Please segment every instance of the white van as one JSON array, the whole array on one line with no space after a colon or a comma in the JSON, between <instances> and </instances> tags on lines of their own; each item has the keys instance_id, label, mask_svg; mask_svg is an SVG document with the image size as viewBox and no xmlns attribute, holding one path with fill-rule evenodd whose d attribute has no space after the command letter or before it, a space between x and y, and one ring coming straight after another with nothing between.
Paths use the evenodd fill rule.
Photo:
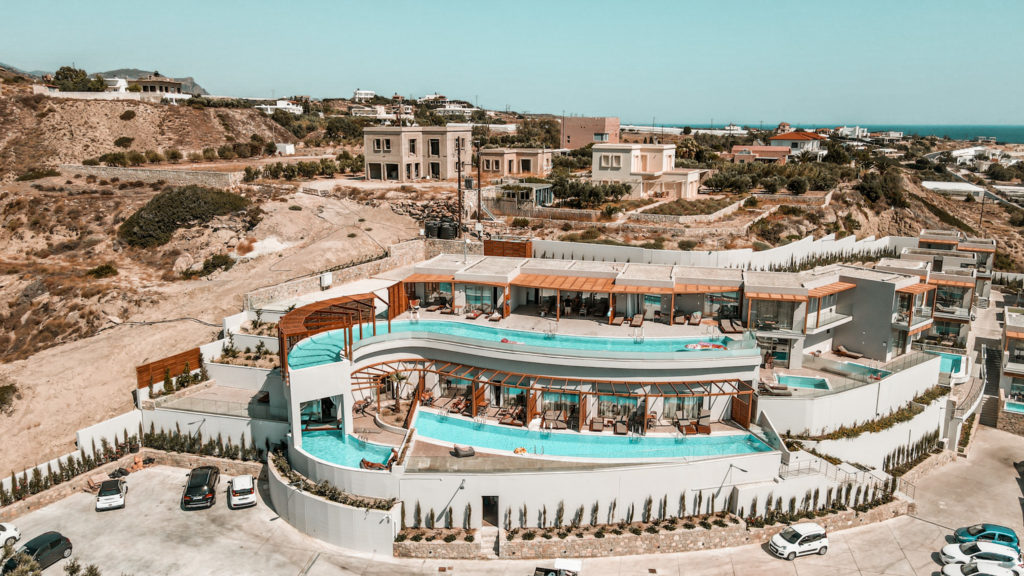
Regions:
<instances>
[{"instance_id":1,"label":"white van","mask_svg":"<svg viewBox=\"0 0 1024 576\"><path fill-rule=\"evenodd\" d=\"M788 560L793 560L798 556L813 554L825 555L828 550L828 538L824 528L814 523L803 523L793 524L771 538L768 547L772 554Z\"/></svg>"}]
</instances>

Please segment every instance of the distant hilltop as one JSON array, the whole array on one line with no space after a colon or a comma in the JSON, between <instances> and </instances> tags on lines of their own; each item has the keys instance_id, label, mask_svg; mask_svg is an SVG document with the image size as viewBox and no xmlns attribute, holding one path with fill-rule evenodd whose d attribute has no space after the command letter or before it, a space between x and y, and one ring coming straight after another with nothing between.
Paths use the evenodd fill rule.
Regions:
<instances>
[{"instance_id":1,"label":"distant hilltop","mask_svg":"<svg viewBox=\"0 0 1024 576\"><path fill-rule=\"evenodd\" d=\"M132 68L124 68L100 72L89 72L90 76L97 74L105 78L111 78L116 77L130 79L135 79L148 76L155 73L155 70L151 71ZM193 77L170 77L174 80L182 83L182 92L189 94L208 95L207 91L195 81ZM27 72L11 65L0 62L0 69L5 69L10 72L21 75L37 79L47 74L52 74L54 71L35 71Z\"/></svg>"}]
</instances>

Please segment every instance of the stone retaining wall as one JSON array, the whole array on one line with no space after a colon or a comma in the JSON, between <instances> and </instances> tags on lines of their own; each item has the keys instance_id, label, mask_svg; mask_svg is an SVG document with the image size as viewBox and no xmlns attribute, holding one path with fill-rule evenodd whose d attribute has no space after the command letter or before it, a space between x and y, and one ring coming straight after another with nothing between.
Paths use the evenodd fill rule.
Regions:
<instances>
[{"instance_id":1,"label":"stone retaining wall","mask_svg":"<svg viewBox=\"0 0 1024 576\"><path fill-rule=\"evenodd\" d=\"M919 480L933 471L946 465L956 460L957 454L954 446L954 450L944 450L938 453L930 456L903 475L901 480L914 484L918 484Z\"/></svg>"},{"instance_id":2,"label":"stone retaining wall","mask_svg":"<svg viewBox=\"0 0 1024 576\"><path fill-rule=\"evenodd\" d=\"M103 166L91 166L62 164L58 167L62 173L66 175L82 174L108 180L116 178L122 181L140 181L148 183L162 181L169 185L176 186L195 185L214 188L230 188L242 182L242 172L226 172L158 169Z\"/></svg>"},{"instance_id":3,"label":"stone retaining wall","mask_svg":"<svg viewBox=\"0 0 1024 576\"><path fill-rule=\"evenodd\" d=\"M496 215L515 217L593 222L598 221L602 212L595 210L560 208L528 207L518 207L515 202L504 202L491 199L484 199L485 208Z\"/></svg>"},{"instance_id":4,"label":"stone retaining wall","mask_svg":"<svg viewBox=\"0 0 1024 576\"><path fill-rule=\"evenodd\" d=\"M455 254L462 254L464 250L470 255L484 255L483 243L472 239L467 248L467 245L464 239L453 239L449 240L445 239L428 238L423 240L424 245L422 258L428 260L436 256L444 253Z\"/></svg>"},{"instance_id":5,"label":"stone retaining wall","mask_svg":"<svg viewBox=\"0 0 1024 576\"><path fill-rule=\"evenodd\" d=\"M998 411L996 427L1001 430L1020 436L1024 436L1024 414L1017 413L1004 410L1002 404L1004 403L1000 400L1000 410ZM971 434L977 434L976 428Z\"/></svg>"},{"instance_id":6,"label":"stone retaining wall","mask_svg":"<svg viewBox=\"0 0 1024 576\"><path fill-rule=\"evenodd\" d=\"M643 212L638 212L629 214L628 219L640 222L645 222L665 224L678 224L683 225L690 224L715 222L735 212L741 208L745 199L744 198L717 211L711 214L681 215L650 214Z\"/></svg>"},{"instance_id":7,"label":"stone retaining wall","mask_svg":"<svg viewBox=\"0 0 1024 576\"><path fill-rule=\"evenodd\" d=\"M834 191L829 191L823 196L817 196L782 194L756 194L755 196L758 200L769 201L776 201L788 204L801 204L821 207L825 207L830 204Z\"/></svg>"},{"instance_id":8,"label":"stone retaining wall","mask_svg":"<svg viewBox=\"0 0 1024 576\"><path fill-rule=\"evenodd\" d=\"M395 557L414 558L459 559L470 559L482 557L481 543L477 542L466 542L461 538L448 544L442 540L413 542L409 540L393 543L393 553Z\"/></svg>"}]
</instances>

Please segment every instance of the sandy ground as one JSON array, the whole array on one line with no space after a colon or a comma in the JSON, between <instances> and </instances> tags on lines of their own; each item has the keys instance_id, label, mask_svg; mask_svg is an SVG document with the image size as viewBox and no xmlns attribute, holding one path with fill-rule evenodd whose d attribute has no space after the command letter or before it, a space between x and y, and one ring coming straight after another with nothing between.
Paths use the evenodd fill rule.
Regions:
<instances>
[{"instance_id":1,"label":"sandy ground","mask_svg":"<svg viewBox=\"0 0 1024 576\"><path fill-rule=\"evenodd\" d=\"M4 438L4 448L0 452L0 470L19 470L74 450L74 434L79 429L131 409L136 366L214 339L219 329L188 320L151 325L138 324L110 327L91 337L45 350L23 361L0 365L0 376L17 382L21 394L12 415L0 417L0 438ZM269 213L255 231L256 239L273 237L292 246L282 251L239 263L229 271L217 273L205 279L160 283L146 289L158 299L156 305L124 320L128 322L154 322L188 317L219 325L223 316L240 310L244 292L381 252L382 247L418 235L416 223L383 207L374 208L335 199L299 194L287 202L267 205ZM303 206L301 211L288 210L289 205Z\"/></svg>"}]
</instances>

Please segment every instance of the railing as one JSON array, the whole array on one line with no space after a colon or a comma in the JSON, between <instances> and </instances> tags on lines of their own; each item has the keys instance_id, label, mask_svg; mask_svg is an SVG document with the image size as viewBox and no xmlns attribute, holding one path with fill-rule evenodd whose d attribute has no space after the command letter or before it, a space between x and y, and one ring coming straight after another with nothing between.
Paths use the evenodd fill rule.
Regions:
<instances>
[{"instance_id":1,"label":"railing","mask_svg":"<svg viewBox=\"0 0 1024 576\"><path fill-rule=\"evenodd\" d=\"M823 396L867 385L881 382L895 374L923 363L927 361L936 359L935 355L924 352L918 352L900 356L886 364L877 366L862 365L879 370L890 372L892 374L881 374L877 372L855 373L844 369L845 362L804 354L803 367L809 369L827 373L827 378L829 382L829 390L803 390L799 398L810 398Z\"/></svg>"},{"instance_id":2,"label":"railing","mask_svg":"<svg viewBox=\"0 0 1024 576\"><path fill-rule=\"evenodd\" d=\"M811 313L808 315L806 325L807 329L815 329L822 326L826 326L852 317L851 315L832 312L828 312L820 314L820 318L816 313Z\"/></svg>"},{"instance_id":3,"label":"railing","mask_svg":"<svg viewBox=\"0 0 1024 576\"><path fill-rule=\"evenodd\" d=\"M966 355L966 341L963 341L963 347L947 346L923 343L923 342L914 341L911 346L913 350L928 352L942 353L958 355Z\"/></svg>"},{"instance_id":4,"label":"railing","mask_svg":"<svg viewBox=\"0 0 1024 576\"><path fill-rule=\"evenodd\" d=\"M191 397L185 397L165 404L160 408L238 417L277 421L287 421L287 416L283 414L275 414L268 405L252 402L240 402L208 399Z\"/></svg>"},{"instance_id":5,"label":"railing","mask_svg":"<svg viewBox=\"0 0 1024 576\"><path fill-rule=\"evenodd\" d=\"M960 318L970 318L973 314L972 308L963 306L945 306L938 304L935 307L935 314Z\"/></svg>"},{"instance_id":6,"label":"railing","mask_svg":"<svg viewBox=\"0 0 1024 576\"><path fill-rule=\"evenodd\" d=\"M902 476L897 478L897 483L896 492L901 493L913 500L916 494L916 486L912 483L906 480Z\"/></svg>"},{"instance_id":7,"label":"railing","mask_svg":"<svg viewBox=\"0 0 1024 576\"><path fill-rule=\"evenodd\" d=\"M983 392L985 387L984 382L984 375L979 378L971 378L968 383L970 387L965 397L958 398L957 406L954 410L953 417L962 419L970 410L974 405L978 398Z\"/></svg>"},{"instance_id":8,"label":"railing","mask_svg":"<svg viewBox=\"0 0 1024 576\"><path fill-rule=\"evenodd\" d=\"M867 471L860 471L853 473L845 471L823 459L817 457L816 459L803 462L795 466L784 464L780 466L780 476L784 479L810 475L822 475L829 479L841 484L850 483L858 484L862 483L877 484L883 483L886 479L878 477Z\"/></svg>"}]
</instances>

